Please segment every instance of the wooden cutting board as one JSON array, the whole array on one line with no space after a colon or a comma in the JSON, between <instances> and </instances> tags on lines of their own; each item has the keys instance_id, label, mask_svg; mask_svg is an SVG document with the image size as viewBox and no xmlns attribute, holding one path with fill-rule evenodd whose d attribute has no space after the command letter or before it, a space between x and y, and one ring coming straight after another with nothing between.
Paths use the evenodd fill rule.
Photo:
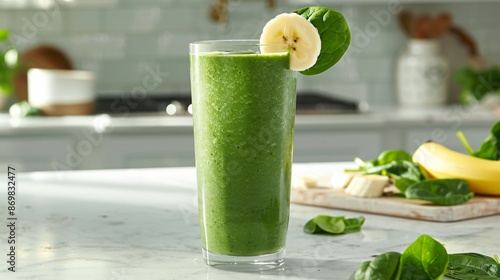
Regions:
<instances>
[{"instance_id":1,"label":"wooden cutting board","mask_svg":"<svg viewBox=\"0 0 500 280\"><path fill-rule=\"evenodd\" d=\"M464 204L453 206L434 206L425 201L415 200L410 200L403 198L386 196L377 198L358 198L346 194L341 190L336 190L320 188L314 189L292 189L291 196L291 201L294 203L347 210L407 218L431 221L446 222L457 221L493 215L500 214L500 197L486 197L476 196Z\"/></svg>"}]
</instances>

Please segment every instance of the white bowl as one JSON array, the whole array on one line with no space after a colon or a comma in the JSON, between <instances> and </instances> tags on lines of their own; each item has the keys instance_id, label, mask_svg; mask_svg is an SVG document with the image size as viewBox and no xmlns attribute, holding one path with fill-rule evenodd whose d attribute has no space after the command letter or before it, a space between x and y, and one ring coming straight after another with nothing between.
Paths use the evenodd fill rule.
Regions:
<instances>
[{"instance_id":1,"label":"white bowl","mask_svg":"<svg viewBox=\"0 0 500 280\"><path fill-rule=\"evenodd\" d=\"M48 115L78 115L91 113L88 106L93 107L95 99L95 77L94 73L86 71L66 70L54 70L33 68L28 71L28 101L33 106L42 109ZM66 106L71 106L70 110Z\"/></svg>"}]
</instances>

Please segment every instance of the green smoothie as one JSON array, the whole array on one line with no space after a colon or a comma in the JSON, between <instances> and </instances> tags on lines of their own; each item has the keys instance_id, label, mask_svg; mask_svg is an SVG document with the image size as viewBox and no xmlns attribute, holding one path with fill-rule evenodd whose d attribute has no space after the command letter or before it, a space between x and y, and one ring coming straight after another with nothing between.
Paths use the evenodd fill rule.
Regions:
<instances>
[{"instance_id":1,"label":"green smoothie","mask_svg":"<svg viewBox=\"0 0 500 280\"><path fill-rule=\"evenodd\" d=\"M199 194L199 209L203 247L211 253L238 256L253 256L274 253L284 248L289 219L290 189L296 93L296 72L289 70L289 55L285 53L264 54L246 53L214 53L191 54L191 78L197 175Z\"/></svg>"}]
</instances>

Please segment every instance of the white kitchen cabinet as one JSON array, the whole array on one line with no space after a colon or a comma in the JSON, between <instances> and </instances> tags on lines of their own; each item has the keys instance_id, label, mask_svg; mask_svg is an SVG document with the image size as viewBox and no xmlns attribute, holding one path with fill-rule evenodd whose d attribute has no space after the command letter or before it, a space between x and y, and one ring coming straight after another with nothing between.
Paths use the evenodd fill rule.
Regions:
<instances>
[{"instance_id":1,"label":"white kitchen cabinet","mask_svg":"<svg viewBox=\"0 0 500 280\"><path fill-rule=\"evenodd\" d=\"M186 132L173 134L169 133L146 133L142 134L130 133L104 134L101 143L95 147L94 151L85 158L81 165L80 169L113 168L126 168L159 167L194 166L194 147L193 134L189 131L184 131Z\"/></svg>"},{"instance_id":2,"label":"white kitchen cabinet","mask_svg":"<svg viewBox=\"0 0 500 280\"><path fill-rule=\"evenodd\" d=\"M421 144L429 140L440 143L453 150L464 153L467 153L467 151L458 139L456 135L457 129L449 128L434 127L430 129L423 129L423 128L408 130L405 135L405 147L410 151L414 151ZM490 126L480 126L478 127L463 127L459 129L464 132L466 137L473 149L478 149L489 133Z\"/></svg>"},{"instance_id":3,"label":"white kitchen cabinet","mask_svg":"<svg viewBox=\"0 0 500 280\"><path fill-rule=\"evenodd\" d=\"M15 167L17 171L49 170L53 170L53 164L56 162L65 162L65 158L67 154L67 149L72 148L72 143L71 138L66 135L50 136L45 135L33 137L31 134L26 136L2 136L0 139L0 167L11 166Z\"/></svg>"},{"instance_id":4,"label":"white kitchen cabinet","mask_svg":"<svg viewBox=\"0 0 500 280\"><path fill-rule=\"evenodd\" d=\"M102 139L94 144L80 133L56 136L16 137L3 137L0 141L0 163L4 165L13 164L21 171L56 170L70 170L159 167L194 166L194 146L192 129L185 128L170 134L166 128L163 132L154 131L101 134ZM411 153L423 142L433 140L457 151L466 152L456 136L456 129L437 124L433 125L415 125L378 127L374 129L362 128L356 126L339 128L330 126L320 126L313 128L300 127L295 129L294 162L317 162L352 161L356 156L366 160L376 158L381 151L388 149L404 149ZM460 126L473 148L477 149L488 134L491 125L489 122L484 124Z\"/></svg>"},{"instance_id":5,"label":"white kitchen cabinet","mask_svg":"<svg viewBox=\"0 0 500 280\"><path fill-rule=\"evenodd\" d=\"M0 165L15 164L20 171L56 170L69 170L194 166L194 147L191 117L167 118L163 116L149 117L110 118L102 126L97 117L59 118L45 119L41 118L25 119L14 125L9 118L0 116ZM489 133L490 128L500 118L487 111L465 111L451 108L411 111L407 109L393 109L389 108L364 114L328 115L297 115L295 129L294 162L317 162L352 161L356 156L366 160L376 158L381 151L389 149L404 149L411 153L422 143L428 140L439 142L450 148L462 152L466 152L455 135L457 130L463 130L473 148L477 149ZM98 134L95 130L104 130L103 134Z\"/></svg>"},{"instance_id":6,"label":"white kitchen cabinet","mask_svg":"<svg viewBox=\"0 0 500 280\"><path fill-rule=\"evenodd\" d=\"M374 131L370 132L364 131L345 131L340 130L320 131L297 130L295 133L294 152L294 162L321 162L344 161L352 161L355 156L367 159L376 157L382 148L382 135Z\"/></svg>"}]
</instances>

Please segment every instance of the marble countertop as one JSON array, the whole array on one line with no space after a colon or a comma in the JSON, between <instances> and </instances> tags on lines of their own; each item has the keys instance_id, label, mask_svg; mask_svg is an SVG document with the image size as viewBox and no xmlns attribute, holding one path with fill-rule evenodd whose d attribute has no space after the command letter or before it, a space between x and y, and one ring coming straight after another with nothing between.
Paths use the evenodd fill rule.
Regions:
<instances>
[{"instance_id":1,"label":"marble countertop","mask_svg":"<svg viewBox=\"0 0 500 280\"><path fill-rule=\"evenodd\" d=\"M285 264L282 268L259 273L236 273L208 267L203 262L200 248L201 244L196 205L197 199L194 167L182 168L137 169L123 170L67 171L63 173L39 172L17 174L16 237L17 255L16 274L7 270L6 258L8 243L6 184L0 191L0 208L4 225L0 227L1 242L0 253L4 256L0 270L0 279L183 279L348 279L361 263L378 254L389 251L402 251L421 234L428 234L444 244L449 253L474 252L491 255L500 253L500 216L496 216L451 223L428 222L306 206L292 205ZM301 230L304 224L317 214L342 215L350 217L365 216L366 222L360 232L337 236L319 236L306 234ZM294 172L306 173L310 170L329 172L341 165L331 163L327 164L298 164L294 166ZM6 182L6 174L0 174L2 181Z\"/></svg>"},{"instance_id":2,"label":"marble countertop","mask_svg":"<svg viewBox=\"0 0 500 280\"><path fill-rule=\"evenodd\" d=\"M397 126L439 124L447 124L459 122L463 124L491 124L500 117L493 112L480 107L443 106L445 107L413 108L391 107L380 107L372 108L367 112L356 114L299 114L296 118L296 129L307 129L317 127L354 128L382 128L388 125ZM171 131L182 130L192 130L192 118L188 116L171 116L156 114L131 114L123 116L117 115L74 116L52 117L11 118L7 113L0 114L0 134L21 134L26 133L30 134L43 133L66 133L84 128L93 128L98 132L156 131L160 129L167 129Z\"/></svg>"}]
</instances>

